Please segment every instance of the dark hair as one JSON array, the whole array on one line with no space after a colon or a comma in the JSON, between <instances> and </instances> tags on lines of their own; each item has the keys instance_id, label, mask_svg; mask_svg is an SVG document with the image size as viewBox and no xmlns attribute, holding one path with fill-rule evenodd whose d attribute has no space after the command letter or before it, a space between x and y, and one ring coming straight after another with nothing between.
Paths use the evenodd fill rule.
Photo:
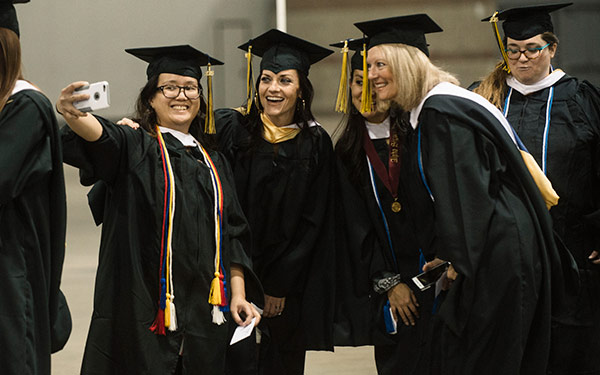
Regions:
<instances>
[{"instance_id":1,"label":"dark hair","mask_svg":"<svg viewBox=\"0 0 600 375\"><path fill-rule=\"evenodd\" d=\"M13 87L18 79L22 79L21 66L21 51L19 39L16 33L9 29L0 27L0 111L3 109L8 99L11 95Z\"/></svg>"},{"instance_id":2,"label":"dark hair","mask_svg":"<svg viewBox=\"0 0 600 375\"><path fill-rule=\"evenodd\" d=\"M312 85L306 74L298 71L299 83L301 93L301 97L297 98L294 114L293 121L298 125L301 130L300 134L306 134L305 130L309 128L309 122L314 120L314 116L312 113L311 107L314 95L314 90ZM263 110L262 106L258 97L259 87L262 75L262 70L255 84L255 90L256 94L250 112L247 116L247 121L246 126L251 138L253 145L262 138L263 125L259 115Z\"/></svg>"},{"instance_id":3,"label":"dark hair","mask_svg":"<svg viewBox=\"0 0 600 375\"><path fill-rule=\"evenodd\" d=\"M156 113L150 103L152 99L156 94L158 90L158 74L150 78L140 92L136 101L135 108L135 117L134 121L138 122L142 128L152 135L156 137L155 128L157 124L157 118ZM198 115L193 119L188 132L204 145L203 146L214 149L215 143L214 136L210 135L204 133L204 123L207 111L207 105L202 93L202 88L199 82L201 95L199 99L200 105Z\"/></svg>"},{"instance_id":4,"label":"dark hair","mask_svg":"<svg viewBox=\"0 0 600 375\"><path fill-rule=\"evenodd\" d=\"M492 72L482 79L481 83L473 91L487 99L490 102L500 109L503 107L505 98L504 97L507 89L506 80L508 74L504 69L504 61L500 61L496 65ZM558 37L553 33L548 31L541 34L541 38L547 43L551 45L558 45L559 41ZM508 42L505 36L503 40L504 46Z\"/></svg>"},{"instance_id":5,"label":"dark hair","mask_svg":"<svg viewBox=\"0 0 600 375\"><path fill-rule=\"evenodd\" d=\"M366 126L365 123L366 120L351 102L349 105L350 109L348 114L343 117L342 120L334 132L334 138L338 138L335 145L335 152L345 167L350 181L356 187L360 187L360 176L364 174L365 165L364 162L365 154L363 148L363 139ZM393 103L390 108L390 127L397 127L401 137L407 134L409 125L401 122L400 119L403 111ZM355 74L353 70L349 79L352 80ZM351 99L351 93L347 96Z\"/></svg>"}]
</instances>

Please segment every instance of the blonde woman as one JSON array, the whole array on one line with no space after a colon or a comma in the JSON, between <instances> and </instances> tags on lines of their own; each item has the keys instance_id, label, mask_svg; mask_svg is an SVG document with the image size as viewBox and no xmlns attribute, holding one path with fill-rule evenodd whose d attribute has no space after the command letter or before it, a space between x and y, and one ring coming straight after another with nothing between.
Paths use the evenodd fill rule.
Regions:
<instances>
[{"instance_id":1,"label":"blonde woman","mask_svg":"<svg viewBox=\"0 0 600 375\"><path fill-rule=\"evenodd\" d=\"M550 323L553 293L558 294L560 289L551 289L555 282L562 282L561 273L550 273L562 264L553 238L547 209L516 145L517 140L500 112L480 97L457 86L458 82L452 75L433 65L423 51L426 47L424 33L432 28L433 21L424 14L400 18L371 21L356 24L370 39L367 62L369 66L368 79L381 107L393 103L410 112L410 122L415 132L408 145L413 156L405 162L412 165L410 181L420 181L421 190L408 190L408 200L422 207L429 203L430 213L422 209L415 213L414 218L424 253L434 253L437 259L425 265L428 270L441 259L452 262L447 275L454 280L439 310L441 328L433 342L438 344L433 362L440 366L432 371L447 374L545 374L549 348Z\"/></svg>"}]
</instances>

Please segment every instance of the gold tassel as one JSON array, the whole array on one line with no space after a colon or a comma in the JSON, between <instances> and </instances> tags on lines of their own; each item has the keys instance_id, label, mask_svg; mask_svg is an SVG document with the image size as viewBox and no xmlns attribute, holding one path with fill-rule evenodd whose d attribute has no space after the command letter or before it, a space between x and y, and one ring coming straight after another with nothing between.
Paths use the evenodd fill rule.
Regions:
<instances>
[{"instance_id":1,"label":"gold tassel","mask_svg":"<svg viewBox=\"0 0 600 375\"><path fill-rule=\"evenodd\" d=\"M210 289L209 298L208 302L213 305L217 306L221 304L220 282L220 274L219 272L215 272L214 277L211 283Z\"/></svg>"},{"instance_id":2,"label":"gold tassel","mask_svg":"<svg viewBox=\"0 0 600 375\"><path fill-rule=\"evenodd\" d=\"M508 57L505 50L498 28L497 23L499 20L497 16L498 12L497 10L490 18L489 22L492 24L493 31L504 62L503 70L505 70L509 75L511 72L508 63Z\"/></svg>"},{"instance_id":3,"label":"gold tassel","mask_svg":"<svg viewBox=\"0 0 600 375\"><path fill-rule=\"evenodd\" d=\"M214 119L213 108L213 101L212 82L212 78L214 75L214 71L211 70L211 64L208 62L206 76L207 76L208 104L207 102L208 107L205 122L205 134L215 134L216 132Z\"/></svg>"},{"instance_id":4,"label":"gold tassel","mask_svg":"<svg viewBox=\"0 0 600 375\"><path fill-rule=\"evenodd\" d=\"M363 82L361 102L361 106L360 113L372 112L372 97L370 83L368 79L367 54L366 43L363 43L363 49L361 53L363 57Z\"/></svg>"},{"instance_id":5,"label":"gold tassel","mask_svg":"<svg viewBox=\"0 0 600 375\"><path fill-rule=\"evenodd\" d=\"M252 91L253 83L252 60L252 55L251 51L252 49L252 45L249 45L248 50L245 55L247 62L247 75L246 79L247 87L247 101L246 110L245 114L249 114L252 105L253 99Z\"/></svg>"},{"instance_id":6,"label":"gold tassel","mask_svg":"<svg viewBox=\"0 0 600 375\"><path fill-rule=\"evenodd\" d=\"M169 328L170 327L171 319L171 313L170 309L171 307L170 298L170 294L167 293L166 298L167 299L166 302L164 313L165 327Z\"/></svg>"},{"instance_id":7,"label":"gold tassel","mask_svg":"<svg viewBox=\"0 0 600 375\"><path fill-rule=\"evenodd\" d=\"M339 86L338 91L336 102L335 111L341 113L348 113L348 51L349 53L348 44L348 40L344 41L344 46L341 52L343 56L342 61L342 67Z\"/></svg>"}]
</instances>

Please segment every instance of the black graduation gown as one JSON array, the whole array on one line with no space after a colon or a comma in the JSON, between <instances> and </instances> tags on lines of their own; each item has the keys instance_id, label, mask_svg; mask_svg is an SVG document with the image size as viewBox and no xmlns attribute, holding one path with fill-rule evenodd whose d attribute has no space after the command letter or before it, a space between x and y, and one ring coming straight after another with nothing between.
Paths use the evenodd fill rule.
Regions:
<instances>
[{"instance_id":1,"label":"black graduation gown","mask_svg":"<svg viewBox=\"0 0 600 375\"><path fill-rule=\"evenodd\" d=\"M571 302L568 326L579 327L576 336L558 330L556 334L553 371L561 369L567 373L587 373L600 370L600 359L597 354L600 350L600 267L590 263L587 258L594 249L600 251L600 91L587 81L580 82L576 78L565 75L554 86L554 95L552 103L547 146L547 175L560 198L558 205L550 210L554 229L564 242L576 260L581 278L581 286L578 299ZM524 96L516 90L512 91L507 118L538 163L542 166L542 153L547 103L550 87Z\"/></svg>"},{"instance_id":2,"label":"black graduation gown","mask_svg":"<svg viewBox=\"0 0 600 375\"><path fill-rule=\"evenodd\" d=\"M163 134L175 176L176 202L172 245L173 251L173 279L178 328L174 333L167 330L166 336L155 335L150 329L158 310L160 242L163 210L164 180L158 141L147 132L113 124L98 117L103 126L103 134L97 142L86 142L69 130L62 135L66 162L76 167L87 168L83 173L90 181L101 180L106 184L107 192L104 207L103 225L94 299L94 309L82 365L82 374L173 374L177 365L180 349L183 343L183 373L195 373L201 368L203 374L224 374L224 355L228 342L228 324L218 325L212 323L211 312L212 307L208 302L210 284L213 277L215 245L213 209L213 191L208 167L193 155L171 134ZM236 199L231 172L221 153L209 152L221 178L224 198L222 260L229 279L231 262L251 267L243 247L249 242L249 228ZM246 269L246 284L250 287L252 271Z\"/></svg>"},{"instance_id":3,"label":"black graduation gown","mask_svg":"<svg viewBox=\"0 0 600 375\"><path fill-rule=\"evenodd\" d=\"M385 221L374 194L365 153L362 162L357 189L361 200L365 207L368 221L375 235L371 239L375 244L366 245L362 251L373 250L370 264L366 265L370 276L367 284L371 291L371 315L372 320L371 341L375 346L375 357L379 374L397 374L400 370L404 374L424 374L428 361L428 351L426 347L434 296L433 288L421 293L410 278L421 272L421 246L413 218L416 212L431 212L431 208L421 207L419 205L431 206L431 202L426 199L417 200L408 198L421 193L423 198L428 197L419 184L415 186L414 181L407 178L416 164L411 162L413 156L403 143L401 150L401 165L398 189L398 201L402 206L401 211L396 213L391 210L391 205L394 199L374 169L373 173L377 191ZM414 326L406 326L399 320L397 327L397 334L391 335L386 332L383 316L383 306L387 301L387 294L378 295L372 290L373 280L398 274L402 274L402 281L412 289L420 305L419 309L420 317ZM372 141L378 156L385 166L387 171L389 156L388 139L374 139ZM360 228L361 218L357 218L350 223L351 228ZM355 205L355 202L349 202L350 197L345 197L339 205ZM403 136L407 143L412 137L412 133ZM433 259L433 254L423 254L423 257ZM385 225L389 228L389 240ZM413 192L410 196L409 190Z\"/></svg>"},{"instance_id":4,"label":"black graduation gown","mask_svg":"<svg viewBox=\"0 0 600 375\"><path fill-rule=\"evenodd\" d=\"M545 374L549 352L551 313L563 299L565 282L562 271L572 271L569 255L559 253L554 242L549 217L543 201L513 142L492 112L464 96L472 94L452 85L454 94L434 95L425 100L418 118L418 135L412 151L417 155L421 152L425 180L434 198L434 213L433 250L439 258L451 261L459 275L441 306L439 314L443 322L443 331L437 340L441 349L441 366L443 374ZM421 179L420 174L415 174L412 179Z\"/></svg>"},{"instance_id":5,"label":"black graduation gown","mask_svg":"<svg viewBox=\"0 0 600 375\"><path fill-rule=\"evenodd\" d=\"M27 89L11 96L0 113L0 232L0 280L2 301L0 305L0 357L2 361L2 372L8 374L50 374L50 353L61 349L69 338L71 321L65 299L59 289L65 251L66 203L61 148L58 138L58 128L52 106L46 97L38 91Z\"/></svg>"},{"instance_id":6,"label":"black graduation gown","mask_svg":"<svg viewBox=\"0 0 600 375\"><path fill-rule=\"evenodd\" d=\"M286 298L286 305L282 316L264 320L265 325L270 321L287 327L289 335L285 341L278 344L285 350L332 350L333 292L334 277L333 262L334 251L333 236L333 178L334 158L331 140L323 128L316 126L303 130L293 139L276 144L272 144L262 139L257 142L251 141L246 126L247 118L232 109L219 109L215 113L219 147L229 160L232 167L240 202L252 230L252 258L255 270L267 295Z\"/></svg>"}]
</instances>

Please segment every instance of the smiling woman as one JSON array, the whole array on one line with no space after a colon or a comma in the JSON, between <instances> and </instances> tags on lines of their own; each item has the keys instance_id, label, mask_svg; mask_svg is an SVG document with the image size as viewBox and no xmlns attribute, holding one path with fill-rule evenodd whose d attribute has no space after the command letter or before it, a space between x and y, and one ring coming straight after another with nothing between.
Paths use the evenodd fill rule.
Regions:
<instances>
[{"instance_id":1,"label":"smiling woman","mask_svg":"<svg viewBox=\"0 0 600 375\"><path fill-rule=\"evenodd\" d=\"M330 54L329 50L277 30L271 30L238 47L247 52L248 60L254 55L262 57L254 97L251 88L251 70L248 71L248 97L244 108L219 110L215 112L218 143L233 167L239 198L253 233L252 257L255 270L264 286L265 294L264 318L259 328L262 333L258 366L263 374L303 374L306 349L332 350L331 325L333 290L331 267L333 247L331 226L333 198L332 193L333 152L330 137L315 120L311 108L313 89L308 77L310 66ZM231 356L237 358L244 350L252 358L257 343L247 340L232 348ZM253 369L230 369L231 374L251 373Z\"/></svg>"},{"instance_id":2,"label":"smiling woman","mask_svg":"<svg viewBox=\"0 0 600 375\"><path fill-rule=\"evenodd\" d=\"M126 50L149 64L147 70L148 80L137 100L136 109L140 130L114 124L100 117L79 112L72 103L84 98L73 91L86 82L76 82L63 89L56 106L68 123L63 135L66 162L80 169L83 182L96 184L89 197L96 222L103 222L102 239L94 300L94 310L83 361L81 373L190 374L201 368L203 374L223 375L225 368L225 356L229 331L227 320L246 327L254 317L258 323L261 317L245 297L261 305L264 296L246 255L249 245L249 229L237 199L229 166L222 155L210 149L201 125L207 111L199 84L201 66L220 62L187 45Z\"/></svg>"}]
</instances>

